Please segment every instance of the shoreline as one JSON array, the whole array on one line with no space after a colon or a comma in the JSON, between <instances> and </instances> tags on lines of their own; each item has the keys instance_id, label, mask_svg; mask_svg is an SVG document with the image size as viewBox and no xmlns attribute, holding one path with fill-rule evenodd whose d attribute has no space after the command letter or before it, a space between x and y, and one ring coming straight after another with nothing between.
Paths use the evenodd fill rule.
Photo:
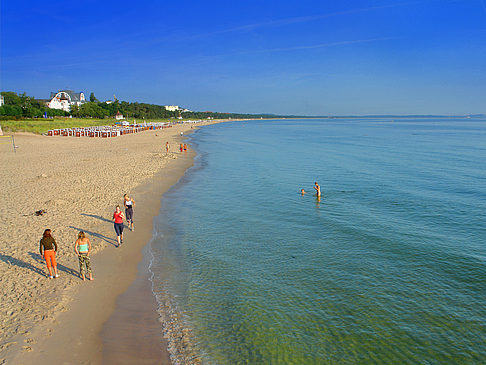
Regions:
<instances>
[{"instance_id":1,"label":"shoreline","mask_svg":"<svg viewBox=\"0 0 486 365\"><path fill-rule=\"evenodd\" d=\"M172 364L168 347L168 342L163 335L163 328L158 312L158 305L152 289L152 283L150 279L150 270L151 256L150 247L153 236L153 224L159 213L163 208L163 197L166 192L179 183L187 171L193 164L196 153L191 149L180 165L175 167L177 179L168 184L163 182L164 178L160 176L155 177L152 181L138 189L139 196L144 196L141 205L137 199L137 212L143 209L143 215L137 224L137 232L143 231L145 244L141 252L142 258L138 265L136 276L126 291L117 297L115 308L111 315L103 325L100 335L103 345L102 364L155 364L168 365Z\"/></svg>"},{"instance_id":2,"label":"shoreline","mask_svg":"<svg viewBox=\"0 0 486 365\"><path fill-rule=\"evenodd\" d=\"M35 264L20 265L20 260L10 257L1 261L8 263L7 268L19 271L26 267L37 274L36 281L39 285L39 298L31 294L27 305L36 303L40 310L45 309L45 316L39 317L19 314L18 324L2 337L0 362L8 364L32 364L48 362L73 364L82 363L109 363L109 346L104 347L100 336L106 336L106 332L102 333L104 325L116 309L120 298L139 280L139 271L143 271L142 250L151 240L153 218L158 214L162 195L183 176L187 168L193 165L194 153L190 148L189 153L180 156L165 158L163 163L149 176L132 188L118 190L119 203L124 192L130 192L137 204L135 212L135 232L125 230L126 236L124 245L118 249L114 249L112 225L108 218L111 208L105 208L108 214L81 213L90 223L85 229L85 224L78 224L68 227L70 237L82 226L95 247L93 251L92 262L94 282L82 282L77 276L77 268L73 253L69 258L70 245L65 244L66 230L55 231L55 239L67 246L58 252L61 278L50 282L44 278L45 264L33 254L29 253ZM151 147L143 152L147 156L155 154L158 160L166 153L161 153L162 143L167 136L161 130L141 132L139 139ZM221 121L212 121L194 125L183 125L178 128L170 128L172 150L184 137L179 132L189 133L192 129ZM50 144L57 138L26 135L27 140L43 139L40 144ZM54 143L81 144L85 141L59 137ZM162 363L166 365L168 357L166 343L161 342ZM105 146L101 148L103 154L113 152L112 146ZM120 136L115 143L131 144L129 140ZM150 291L153 302L150 311L155 307L155 298ZM101 142L90 141L86 144L95 144L99 147ZM7 323L4 319L2 329L9 328ZM157 324L162 338L162 325ZM19 144L26 143L23 136ZM34 323L23 323L33 319ZM19 250L18 255L25 254ZM23 281L22 285L30 285ZM4 316L12 312L8 310ZM153 316L158 316L154 310ZM38 236L38 227L35 231Z\"/></svg>"}]
</instances>

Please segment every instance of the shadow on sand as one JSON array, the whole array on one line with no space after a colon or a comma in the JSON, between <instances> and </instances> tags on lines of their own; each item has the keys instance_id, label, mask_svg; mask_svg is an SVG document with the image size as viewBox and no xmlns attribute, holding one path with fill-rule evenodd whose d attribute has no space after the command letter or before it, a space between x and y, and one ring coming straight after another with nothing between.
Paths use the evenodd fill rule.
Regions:
<instances>
[{"instance_id":1,"label":"shadow on sand","mask_svg":"<svg viewBox=\"0 0 486 365\"><path fill-rule=\"evenodd\" d=\"M33 272L45 277L48 277L48 273L47 269L43 270L29 263L5 254L0 254L0 260L8 264L29 269ZM78 276L78 272L72 269L58 263L57 264L58 271L73 275L77 277ZM45 265L45 261L41 257L39 253L29 252L29 256L33 259L40 264Z\"/></svg>"},{"instance_id":2,"label":"shadow on sand","mask_svg":"<svg viewBox=\"0 0 486 365\"><path fill-rule=\"evenodd\" d=\"M101 216L92 214L81 213L82 216L90 217L93 218L104 221L104 222L113 223L113 220L110 220Z\"/></svg>"},{"instance_id":3,"label":"shadow on sand","mask_svg":"<svg viewBox=\"0 0 486 365\"><path fill-rule=\"evenodd\" d=\"M85 229L79 228L80 227L69 226L69 228L79 231L83 231L84 232L89 236L95 237L100 239L116 247L117 247L117 240L113 238L108 237L99 233L90 231Z\"/></svg>"},{"instance_id":4,"label":"shadow on sand","mask_svg":"<svg viewBox=\"0 0 486 365\"><path fill-rule=\"evenodd\" d=\"M79 272L72 269L57 262L57 267L58 271L78 277L79 276ZM29 256L37 262L44 265L46 264L44 258L43 260L39 253L29 252ZM33 271L39 272L43 275L47 277L48 275L47 269L44 271L40 270L32 265L28 264L29 265L36 270Z\"/></svg>"},{"instance_id":5,"label":"shadow on sand","mask_svg":"<svg viewBox=\"0 0 486 365\"><path fill-rule=\"evenodd\" d=\"M44 271L29 263L5 254L0 254L0 260L8 264L17 266L27 268L36 273L43 276L48 277L47 271ZM34 253L30 253L31 258L33 254ZM36 255L40 257L39 253ZM36 261L38 261L37 258Z\"/></svg>"}]
</instances>

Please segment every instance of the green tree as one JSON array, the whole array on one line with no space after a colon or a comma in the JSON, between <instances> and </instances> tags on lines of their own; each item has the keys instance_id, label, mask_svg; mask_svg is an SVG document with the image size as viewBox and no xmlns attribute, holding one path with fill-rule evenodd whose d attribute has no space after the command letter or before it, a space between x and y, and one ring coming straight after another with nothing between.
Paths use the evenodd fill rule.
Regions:
<instances>
[{"instance_id":1,"label":"green tree","mask_svg":"<svg viewBox=\"0 0 486 365\"><path fill-rule=\"evenodd\" d=\"M70 110L70 115L74 117L79 117L80 115L80 110L79 106L75 105L71 105Z\"/></svg>"},{"instance_id":2,"label":"green tree","mask_svg":"<svg viewBox=\"0 0 486 365\"><path fill-rule=\"evenodd\" d=\"M95 97L94 92L91 92L90 95L90 102L99 102L99 100Z\"/></svg>"},{"instance_id":3,"label":"green tree","mask_svg":"<svg viewBox=\"0 0 486 365\"><path fill-rule=\"evenodd\" d=\"M84 117L103 118L108 115L109 115L103 108L98 105L98 103L92 102L88 102L83 104L79 107L79 116Z\"/></svg>"},{"instance_id":4,"label":"green tree","mask_svg":"<svg viewBox=\"0 0 486 365\"><path fill-rule=\"evenodd\" d=\"M5 105L15 105L20 106L21 104L21 100L19 96L14 92L9 91L5 92L1 92L1 94L4 98L4 101Z\"/></svg>"},{"instance_id":5,"label":"green tree","mask_svg":"<svg viewBox=\"0 0 486 365\"><path fill-rule=\"evenodd\" d=\"M22 109L20 106L16 105L4 105L0 107L0 115L7 116L14 116L18 117L22 116Z\"/></svg>"}]
</instances>

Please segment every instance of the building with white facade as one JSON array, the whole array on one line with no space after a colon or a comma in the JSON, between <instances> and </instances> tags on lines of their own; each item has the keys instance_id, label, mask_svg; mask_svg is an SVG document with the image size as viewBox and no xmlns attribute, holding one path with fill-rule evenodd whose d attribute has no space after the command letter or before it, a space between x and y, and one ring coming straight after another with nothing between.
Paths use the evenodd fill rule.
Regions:
<instances>
[{"instance_id":1,"label":"building with white facade","mask_svg":"<svg viewBox=\"0 0 486 365\"><path fill-rule=\"evenodd\" d=\"M3 106L4 104L4 96L0 95L0 106Z\"/></svg>"},{"instance_id":2,"label":"building with white facade","mask_svg":"<svg viewBox=\"0 0 486 365\"><path fill-rule=\"evenodd\" d=\"M81 93L76 93L70 90L61 90L56 93L52 92L51 95L50 100L47 105L50 108L63 110L69 112L71 107L71 105L75 105L80 106L86 102L84 93L80 92Z\"/></svg>"},{"instance_id":3,"label":"building with white facade","mask_svg":"<svg viewBox=\"0 0 486 365\"><path fill-rule=\"evenodd\" d=\"M180 107L175 105L167 105L163 107L168 111L176 111L180 110Z\"/></svg>"}]
</instances>

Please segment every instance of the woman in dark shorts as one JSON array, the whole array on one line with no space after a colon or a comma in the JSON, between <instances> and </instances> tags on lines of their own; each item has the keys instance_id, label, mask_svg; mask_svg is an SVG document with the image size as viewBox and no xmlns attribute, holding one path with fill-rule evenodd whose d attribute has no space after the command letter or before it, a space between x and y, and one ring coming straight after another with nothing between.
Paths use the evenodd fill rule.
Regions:
<instances>
[{"instance_id":1,"label":"woman in dark shorts","mask_svg":"<svg viewBox=\"0 0 486 365\"><path fill-rule=\"evenodd\" d=\"M125 219L125 217L123 213L120 209L120 205L117 205L115 211L113 215L114 227L114 228L117 235L118 248L122 242L123 244L123 227L124 229L123 223L123 219Z\"/></svg>"},{"instance_id":2,"label":"woman in dark shorts","mask_svg":"<svg viewBox=\"0 0 486 365\"><path fill-rule=\"evenodd\" d=\"M125 214L129 229L134 232L133 215L133 209L135 205L135 203L133 199L128 196L128 194L125 194L124 197Z\"/></svg>"}]
</instances>

